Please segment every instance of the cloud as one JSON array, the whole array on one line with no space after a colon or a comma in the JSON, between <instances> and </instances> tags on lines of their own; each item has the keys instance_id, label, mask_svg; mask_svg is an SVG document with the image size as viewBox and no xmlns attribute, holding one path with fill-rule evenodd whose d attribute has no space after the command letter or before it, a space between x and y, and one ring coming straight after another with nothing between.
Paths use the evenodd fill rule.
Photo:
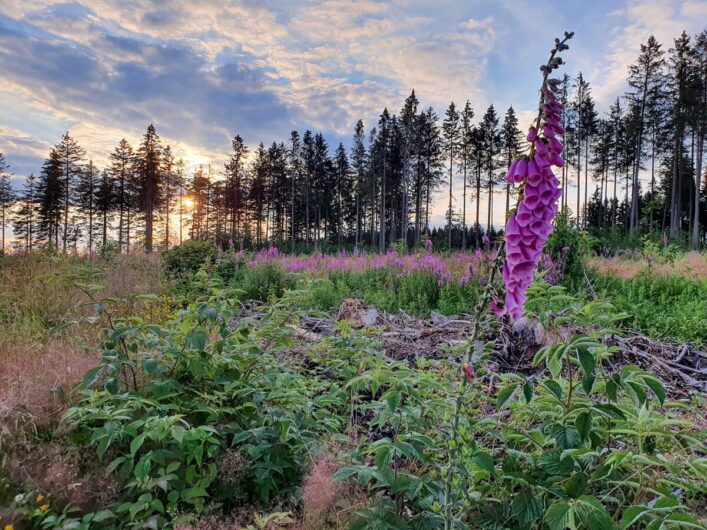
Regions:
<instances>
[{"instance_id":1,"label":"cloud","mask_svg":"<svg viewBox=\"0 0 707 530\"><path fill-rule=\"evenodd\" d=\"M597 62L598 66L590 70L587 77L594 86L593 94L602 108L606 109L612 100L624 94L629 65L635 61L640 52L640 45L646 42L650 35L654 35L666 53L673 45L673 41L684 30L692 35L702 30L707 16L707 6L706 2L675 0L629 0L620 14L616 14L614 24L610 29L607 39L608 45L604 60Z\"/></svg>"}]
</instances>

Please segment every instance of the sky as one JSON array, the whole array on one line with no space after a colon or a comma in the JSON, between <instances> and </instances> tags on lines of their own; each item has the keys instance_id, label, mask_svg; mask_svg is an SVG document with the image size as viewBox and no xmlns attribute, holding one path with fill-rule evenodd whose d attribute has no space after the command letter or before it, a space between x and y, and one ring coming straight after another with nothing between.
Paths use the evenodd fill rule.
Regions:
<instances>
[{"instance_id":1,"label":"sky","mask_svg":"<svg viewBox=\"0 0 707 530\"><path fill-rule=\"evenodd\" d=\"M566 0L562 1L480 0L303 1L133 0L91 0L56 2L49 0L0 0L0 149L11 166L16 187L30 172L38 173L44 156L68 129L100 167L123 136L136 145L148 123L154 123L161 137L192 167L207 162L220 169L234 134L240 134L250 146L286 140L292 130L322 131L333 149L340 141L349 146L355 122L361 117L369 128L385 106L395 113L413 88L424 106L433 106L441 116L451 100L461 107L469 100L479 119L491 103L502 113L513 104L523 129L529 124L537 98L540 66L556 38L566 30L576 31L565 56L569 75L581 71L590 83L600 113L624 90L627 68L651 33L668 49L683 29L692 35L702 30L707 19L707 0ZM442 224L444 198L436 204L435 220ZM454 200L462 200L457 188Z\"/></svg>"}]
</instances>

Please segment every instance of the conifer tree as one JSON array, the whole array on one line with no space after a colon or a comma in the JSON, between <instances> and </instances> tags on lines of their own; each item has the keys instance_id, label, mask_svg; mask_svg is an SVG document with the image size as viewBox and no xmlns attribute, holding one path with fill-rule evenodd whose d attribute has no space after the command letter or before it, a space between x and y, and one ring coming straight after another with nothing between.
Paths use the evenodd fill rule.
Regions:
<instances>
[{"instance_id":1,"label":"conifer tree","mask_svg":"<svg viewBox=\"0 0 707 530\"><path fill-rule=\"evenodd\" d=\"M523 139L522 134L518 126L518 120L512 105L507 111L504 117L504 121L501 130L501 143L505 168L509 168L514 158L519 155ZM510 205L510 184L506 183L506 195L505 212L508 213Z\"/></svg>"},{"instance_id":2,"label":"conifer tree","mask_svg":"<svg viewBox=\"0 0 707 530\"><path fill-rule=\"evenodd\" d=\"M10 210L15 200L15 195L10 182L10 178L9 167L5 160L4 154L0 151L0 229L2 233L0 249L0 254L4 254L6 242L6 226L9 220Z\"/></svg>"},{"instance_id":3,"label":"conifer tree","mask_svg":"<svg viewBox=\"0 0 707 530\"><path fill-rule=\"evenodd\" d=\"M136 155L137 196L139 209L144 217L144 248L147 253L152 252L153 246L154 220L156 212L158 212L163 200L163 178L161 160L162 150L159 137L156 132L154 125L150 124L147 129Z\"/></svg>"},{"instance_id":4,"label":"conifer tree","mask_svg":"<svg viewBox=\"0 0 707 530\"><path fill-rule=\"evenodd\" d=\"M634 233L638 226L639 215L638 210L639 176L644 148L643 140L648 121L651 115L650 110L657 106L661 97L661 88L664 82L663 69L665 65L664 53L655 37L651 35L646 44L641 44L639 56L635 64L629 66L629 90L627 97L631 103L639 108L637 113L635 158L632 170L632 184L631 211L629 227L630 233Z\"/></svg>"},{"instance_id":5,"label":"conifer tree","mask_svg":"<svg viewBox=\"0 0 707 530\"><path fill-rule=\"evenodd\" d=\"M37 193L38 183L37 178L31 173L26 179L23 185L23 189L18 199L17 207L13 219L13 230L17 246L27 252L32 252L36 234L36 214L38 199Z\"/></svg>"},{"instance_id":6,"label":"conifer tree","mask_svg":"<svg viewBox=\"0 0 707 530\"><path fill-rule=\"evenodd\" d=\"M40 175L37 192L38 202L38 238L47 245L58 249L60 228L64 206L64 198L66 194L64 190L65 182L62 176L62 162L56 149L51 149L48 158L44 161Z\"/></svg>"},{"instance_id":7,"label":"conifer tree","mask_svg":"<svg viewBox=\"0 0 707 530\"><path fill-rule=\"evenodd\" d=\"M116 200L117 196L115 182L112 177L109 169L104 169L101 174L96 191L95 200L95 205L96 213L100 220L101 245L104 249L108 243L108 235L110 227L110 221L113 213L116 207Z\"/></svg>"},{"instance_id":8,"label":"conifer tree","mask_svg":"<svg viewBox=\"0 0 707 530\"><path fill-rule=\"evenodd\" d=\"M447 213L447 225L448 247L451 248L452 242L453 198L453 173L455 157L460 135L459 126L460 115L456 109L455 104L451 102L446 112L442 128L445 144L445 149L447 154L449 166L449 199Z\"/></svg>"},{"instance_id":9,"label":"conifer tree","mask_svg":"<svg viewBox=\"0 0 707 530\"><path fill-rule=\"evenodd\" d=\"M96 193L98 186L98 171L91 158L87 165L83 168L79 175L75 191L75 205L86 227L87 243L88 254L92 255L95 231L94 221L96 201Z\"/></svg>"},{"instance_id":10,"label":"conifer tree","mask_svg":"<svg viewBox=\"0 0 707 530\"><path fill-rule=\"evenodd\" d=\"M73 204L72 196L75 181L80 177L82 170L82 165L85 154L85 150L79 146L78 142L70 136L69 132L66 132L54 149L60 162L61 177L63 181L61 190L63 203L62 212L63 220L62 251L66 252L69 241L70 233L76 233L76 230L70 230L69 221Z\"/></svg>"},{"instance_id":11,"label":"conifer tree","mask_svg":"<svg viewBox=\"0 0 707 530\"><path fill-rule=\"evenodd\" d=\"M116 202L116 208L118 215L118 224L117 231L119 252L129 250L130 236L130 222L135 203L134 188L134 170L135 166L134 153L130 145L124 137L110 155L111 166L109 170L111 177L115 184Z\"/></svg>"}]
</instances>

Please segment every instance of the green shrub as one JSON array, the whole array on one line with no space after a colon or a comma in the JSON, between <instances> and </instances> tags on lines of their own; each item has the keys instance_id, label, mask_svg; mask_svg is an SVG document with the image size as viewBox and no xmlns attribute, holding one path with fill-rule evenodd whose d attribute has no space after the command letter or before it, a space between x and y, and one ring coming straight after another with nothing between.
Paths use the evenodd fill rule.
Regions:
<instances>
[{"instance_id":1,"label":"green shrub","mask_svg":"<svg viewBox=\"0 0 707 530\"><path fill-rule=\"evenodd\" d=\"M586 268L586 259L589 252L597 242L590 236L581 232L574 227L568 212L563 211L554 219L554 229L545 247L545 251L555 263L561 264L563 281L569 285L580 285L583 279Z\"/></svg>"},{"instance_id":2,"label":"green shrub","mask_svg":"<svg viewBox=\"0 0 707 530\"><path fill-rule=\"evenodd\" d=\"M163 257L165 264L165 270L169 277L179 279L184 278L196 273L199 269L215 251L214 245L206 241L194 240L188 240L182 244L168 250L163 253Z\"/></svg>"},{"instance_id":3,"label":"green shrub","mask_svg":"<svg viewBox=\"0 0 707 530\"><path fill-rule=\"evenodd\" d=\"M253 299L265 301L272 297L281 298L285 290L292 289L296 286L296 279L295 275L286 271L278 264L261 264L254 267L248 267L244 269L242 276L238 276L232 286L237 288L242 291L244 299Z\"/></svg>"}]
</instances>

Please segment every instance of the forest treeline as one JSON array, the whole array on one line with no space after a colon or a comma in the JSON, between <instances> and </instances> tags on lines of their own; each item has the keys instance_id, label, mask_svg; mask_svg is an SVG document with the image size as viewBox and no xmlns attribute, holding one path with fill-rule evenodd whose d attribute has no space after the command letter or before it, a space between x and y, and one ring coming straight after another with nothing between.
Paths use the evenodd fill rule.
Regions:
<instances>
[{"instance_id":1,"label":"forest treeline","mask_svg":"<svg viewBox=\"0 0 707 530\"><path fill-rule=\"evenodd\" d=\"M235 135L224 167L200 166L188 174L185 165L162 140L151 123L135 148L123 138L110 155L108 167L98 168L68 131L50 151L38 176L27 175L21 190L13 190L4 156L0 152L0 217L3 251L6 247L6 230L11 224L15 249L27 252L46 245L64 251L85 247L89 252L113 244L119 250L167 248L187 238L206 239L247 249L273 243L279 246L366 246L382 250L398 241L414 247L430 236L438 246L462 248L479 244L482 233L505 221L493 217L494 201L501 200L507 212L514 195L503 179L506 169L526 145L513 106L501 115L493 105L478 116L469 100L461 107L452 102L441 117L430 107L423 107L413 89L397 115L384 108L377 122L368 130L361 119L355 125L351 148L331 147L321 133L293 131L289 139L249 149L243 137ZM573 215L577 226L600 236L632 237L651 232L668 232L697 248L704 242L707 183L702 183L704 142L707 131L707 29L695 37L682 33L668 51L651 35L630 67L625 96L616 99L605 116L598 113L589 81L581 74L562 79L560 98L567 108L564 116L566 164L561 173L564 192L560 202ZM444 227L431 228L432 203L443 190L447 216Z\"/></svg>"}]
</instances>

